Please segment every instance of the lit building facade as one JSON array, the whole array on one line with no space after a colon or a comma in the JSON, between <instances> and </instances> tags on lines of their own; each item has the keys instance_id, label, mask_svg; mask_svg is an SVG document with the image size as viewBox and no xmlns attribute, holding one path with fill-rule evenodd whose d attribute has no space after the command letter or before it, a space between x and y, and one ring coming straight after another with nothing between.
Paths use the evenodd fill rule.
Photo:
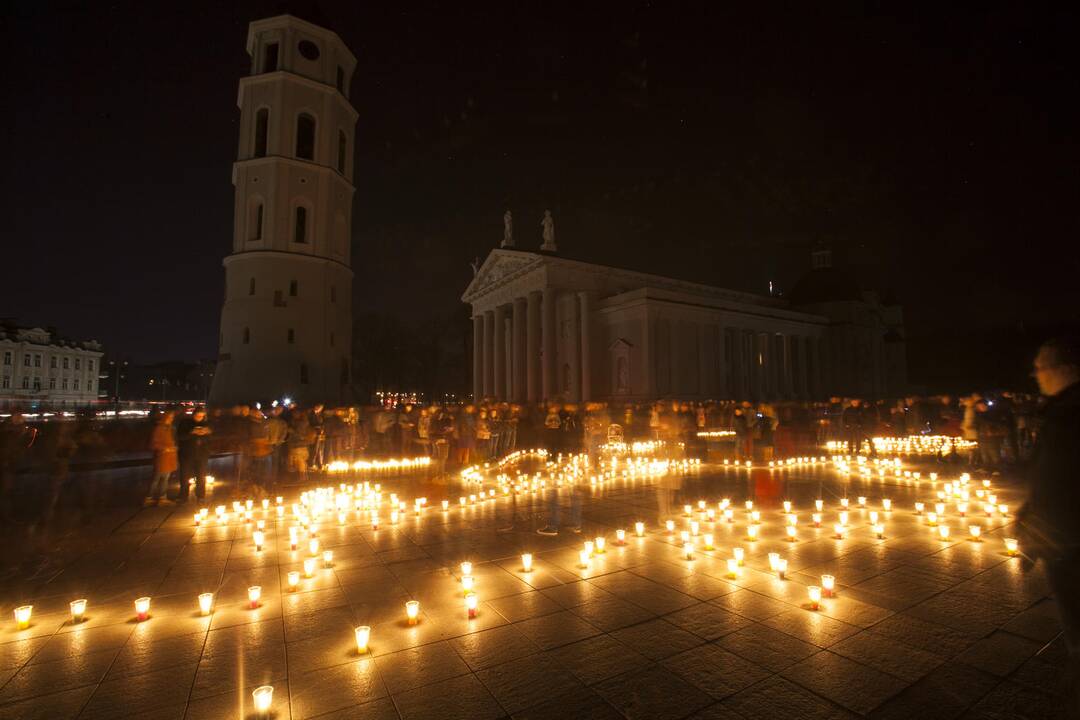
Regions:
<instances>
[{"instance_id":1,"label":"lit building facade","mask_svg":"<svg viewBox=\"0 0 1080 720\"><path fill-rule=\"evenodd\" d=\"M95 341L75 342L58 337L54 330L5 324L0 326L0 405L17 408L37 404L62 407L78 407L94 403L98 397L98 378L103 351L100 344Z\"/></svg>"},{"instance_id":2,"label":"lit building facade","mask_svg":"<svg viewBox=\"0 0 1080 720\"><path fill-rule=\"evenodd\" d=\"M250 23L246 48L252 60L251 74L239 82L240 133L238 158L233 167L235 202L232 254L224 259L226 286L221 321L219 356L210 395L211 404L247 403L288 396L304 403L340 401L350 385L352 272L351 264L354 134L357 113L347 99L356 58L335 33L288 14Z\"/></svg>"},{"instance_id":3,"label":"lit building facade","mask_svg":"<svg viewBox=\"0 0 1080 720\"><path fill-rule=\"evenodd\" d=\"M529 402L551 399L577 402L594 400L729 399L761 401L810 400L836 395L878 397L902 394L906 389L901 308L882 305L873 294L857 292L844 285L844 294L814 273L835 275L826 258L815 257L817 265L797 287L804 301L746 293L558 257L553 254L504 248L492 250L461 298L473 309L473 397Z\"/></svg>"}]
</instances>

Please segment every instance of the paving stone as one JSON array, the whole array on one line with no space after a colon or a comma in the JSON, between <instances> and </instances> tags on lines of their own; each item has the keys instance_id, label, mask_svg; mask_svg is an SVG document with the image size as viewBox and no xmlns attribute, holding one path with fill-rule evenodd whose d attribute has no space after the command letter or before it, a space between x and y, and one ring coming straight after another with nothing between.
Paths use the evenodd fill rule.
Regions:
<instances>
[{"instance_id":1,"label":"paving stone","mask_svg":"<svg viewBox=\"0 0 1080 720\"><path fill-rule=\"evenodd\" d=\"M991 691L963 717L967 720L1048 720L1069 717L1065 704L1058 698L1023 685L1006 680Z\"/></svg>"},{"instance_id":2,"label":"paving stone","mask_svg":"<svg viewBox=\"0 0 1080 720\"><path fill-rule=\"evenodd\" d=\"M684 717L710 704L710 697L666 669L654 666L641 671L624 674L596 685L594 689L629 720L671 720Z\"/></svg>"},{"instance_id":3,"label":"paving stone","mask_svg":"<svg viewBox=\"0 0 1080 720\"><path fill-rule=\"evenodd\" d=\"M530 619L515 624L516 628L543 649L549 649L574 642L601 633L598 629L568 611L561 612Z\"/></svg>"},{"instance_id":4,"label":"paving stone","mask_svg":"<svg viewBox=\"0 0 1080 720\"><path fill-rule=\"evenodd\" d=\"M976 639L955 629L916 618L905 613L897 613L870 628L874 633L928 652L939 654L945 657L951 657L961 652L974 643Z\"/></svg>"},{"instance_id":5,"label":"paving stone","mask_svg":"<svg viewBox=\"0 0 1080 720\"><path fill-rule=\"evenodd\" d=\"M826 650L816 654L783 671L784 677L858 714L865 714L906 687L906 683L896 677L882 673Z\"/></svg>"},{"instance_id":6,"label":"paving stone","mask_svg":"<svg viewBox=\"0 0 1080 720\"><path fill-rule=\"evenodd\" d=\"M704 602L664 616L665 620L706 640L713 640L752 624L751 620L721 608L714 604Z\"/></svg>"},{"instance_id":7,"label":"paving stone","mask_svg":"<svg viewBox=\"0 0 1080 720\"><path fill-rule=\"evenodd\" d=\"M513 625L509 625L459 636L450 641L457 653L469 666L474 671L508 662L538 652L540 648Z\"/></svg>"},{"instance_id":8,"label":"paving stone","mask_svg":"<svg viewBox=\"0 0 1080 720\"><path fill-rule=\"evenodd\" d=\"M529 708L513 713L514 720L550 720L570 713L575 720L622 720L623 716L605 700L590 689L579 688L568 693L554 697Z\"/></svg>"},{"instance_id":9,"label":"paving stone","mask_svg":"<svg viewBox=\"0 0 1080 720\"><path fill-rule=\"evenodd\" d=\"M661 619L657 619L629 627L612 633L614 637L647 658L655 661L703 644L705 641L700 637L685 631Z\"/></svg>"},{"instance_id":10,"label":"paving stone","mask_svg":"<svg viewBox=\"0 0 1080 720\"><path fill-rule=\"evenodd\" d=\"M876 720L909 720L913 718L927 718L944 719L957 717L994 687L998 680L989 674L958 662L949 662L939 667L897 695L887 700L869 715Z\"/></svg>"},{"instance_id":11,"label":"paving stone","mask_svg":"<svg viewBox=\"0 0 1080 720\"><path fill-rule=\"evenodd\" d=\"M473 674L453 678L407 691L394 696L393 700L403 720L427 720L431 718L440 718L440 720L485 720L503 717L505 713L496 700Z\"/></svg>"},{"instance_id":12,"label":"paving stone","mask_svg":"<svg viewBox=\"0 0 1080 720\"><path fill-rule=\"evenodd\" d=\"M773 599L761 594L745 589L741 589L710 601L722 608L753 620L760 621L792 609L791 605Z\"/></svg>"},{"instance_id":13,"label":"paving stone","mask_svg":"<svg viewBox=\"0 0 1080 720\"><path fill-rule=\"evenodd\" d=\"M470 669L457 653L448 641L424 645L377 657L375 664L383 678L389 693L395 695L406 690L468 673Z\"/></svg>"},{"instance_id":14,"label":"paving stone","mask_svg":"<svg viewBox=\"0 0 1080 720\"><path fill-rule=\"evenodd\" d=\"M782 632L763 625L756 624L720 638L717 642L720 646L756 664L774 672L778 672L818 652L819 648Z\"/></svg>"},{"instance_id":15,"label":"paving stone","mask_svg":"<svg viewBox=\"0 0 1080 720\"><path fill-rule=\"evenodd\" d=\"M761 718L772 720L852 720L857 716L779 676L773 676L745 690L694 716L694 720L717 720L735 717L750 720Z\"/></svg>"},{"instance_id":16,"label":"paving stone","mask_svg":"<svg viewBox=\"0 0 1080 720\"><path fill-rule=\"evenodd\" d=\"M1003 677L1008 675L1039 651L1041 647L1039 643L1005 632L996 632L978 641L966 650L957 656L957 660L995 675Z\"/></svg>"},{"instance_id":17,"label":"paving stone","mask_svg":"<svg viewBox=\"0 0 1080 720\"><path fill-rule=\"evenodd\" d=\"M687 651L661 661L661 665L717 700L736 693L768 677L773 676L772 672L721 648L714 644L707 644Z\"/></svg>"},{"instance_id":18,"label":"paving stone","mask_svg":"<svg viewBox=\"0 0 1080 720\"><path fill-rule=\"evenodd\" d=\"M290 687L292 719L297 720L314 717L333 711L348 708L387 696L387 689L373 659L365 659L306 673L290 674Z\"/></svg>"},{"instance_id":19,"label":"paving stone","mask_svg":"<svg viewBox=\"0 0 1080 720\"><path fill-rule=\"evenodd\" d=\"M943 657L896 642L869 631L864 631L832 645L829 649L833 652L860 663L913 683L946 661Z\"/></svg>"},{"instance_id":20,"label":"paving stone","mask_svg":"<svg viewBox=\"0 0 1080 720\"><path fill-rule=\"evenodd\" d=\"M479 671L476 676L507 712L512 713L534 706L552 697L579 689L583 684L547 654L526 657Z\"/></svg>"}]
</instances>

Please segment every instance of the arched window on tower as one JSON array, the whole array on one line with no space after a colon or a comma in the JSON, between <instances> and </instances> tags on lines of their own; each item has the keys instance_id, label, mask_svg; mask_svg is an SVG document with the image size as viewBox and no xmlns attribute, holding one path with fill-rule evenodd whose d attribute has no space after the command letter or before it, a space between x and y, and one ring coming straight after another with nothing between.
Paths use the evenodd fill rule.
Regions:
<instances>
[{"instance_id":1,"label":"arched window on tower","mask_svg":"<svg viewBox=\"0 0 1080 720\"><path fill-rule=\"evenodd\" d=\"M263 235L263 225L264 207L262 201L255 201L252 208L252 213L249 239L253 241L258 241L262 239Z\"/></svg>"},{"instance_id":2,"label":"arched window on tower","mask_svg":"<svg viewBox=\"0 0 1080 720\"><path fill-rule=\"evenodd\" d=\"M294 242L299 243L307 243L307 208L299 205L295 210L295 219Z\"/></svg>"},{"instance_id":3,"label":"arched window on tower","mask_svg":"<svg viewBox=\"0 0 1080 720\"><path fill-rule=\"evenodd\" d=\"M266 108L261 108L256 112L254 146L254 157L258 158L267 156L268 126L269 110Z\"/></svg>"},{"instance_id":4,"label":"arched window on tower","mask_svg":"<svg viewBox=\"0 0 1080 720\"><path fill-rule=\"evenodd\" d=\"M315 118L309 114L305 113L301 113L297 119L297 129L295 154L298 159L314 160L315 145L316 123Z\"/></svg>"},{"instance_id":5,"label":"arched window on tower","mask_svg":"<svg viewBox=\"0 0 1080 720\"><path fill-rule=\"evenodd\" d=\"M344 175L346 171L346 164L347 140L345 132L339 129L338 141L338 169L340 173Z\"/></svg>"},{"instance_id":6,"label":"arched window on tower","mask_svg":"<svg viewBox=\"0 0 1080 720\"><path fill-rule=\"evenodd\" d=\"M251 277L249 283L249 295L255 295L256 287L256 281L255 277Z\"/></svg>"}]
</instances>

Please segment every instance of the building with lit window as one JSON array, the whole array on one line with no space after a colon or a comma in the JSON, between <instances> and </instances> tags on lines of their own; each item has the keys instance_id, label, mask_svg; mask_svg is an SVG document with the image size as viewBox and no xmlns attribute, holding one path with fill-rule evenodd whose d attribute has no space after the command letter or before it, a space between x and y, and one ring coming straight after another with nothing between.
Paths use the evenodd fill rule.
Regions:
<instances>
[{"instance_id":1,"label":"building with lit window","mask_svg":"<svg viewBox=\"0 0 1080 720\"><path fill-rule=\"evenodd\" d=\"M73 341L59 337L54 328L22 327L10 321L0 322L0 407L13 408L41 405L63 407L77 407L92 404L98 398L98 376L103 352L100 344L95 341Z\"/></svg>"}]
</instances>

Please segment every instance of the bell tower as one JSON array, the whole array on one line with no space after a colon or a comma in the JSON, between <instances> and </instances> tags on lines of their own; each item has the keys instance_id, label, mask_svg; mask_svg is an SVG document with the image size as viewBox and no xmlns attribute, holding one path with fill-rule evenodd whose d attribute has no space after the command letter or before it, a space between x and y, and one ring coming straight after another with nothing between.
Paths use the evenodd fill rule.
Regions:
<instances>
[{"instance_id":1,"label":"bell tower","mask_svg":"<svg viewBox=\"0 0 1080 720\"><path fill-rule=\"evenodd\" d=\"M238 155L231 174L235 190L232 252L224 260L226 284L221 320L219 357L210 396L211 403L221 405L270 400L287 396L303 403L343 401L350 383L351 347L351 221L353 194L354 131L358 113L347 100L356 58L335 33L289 14L251 22L246 41L252 72L239 83L240 132Z\"/></svg>"}]
</instances>

